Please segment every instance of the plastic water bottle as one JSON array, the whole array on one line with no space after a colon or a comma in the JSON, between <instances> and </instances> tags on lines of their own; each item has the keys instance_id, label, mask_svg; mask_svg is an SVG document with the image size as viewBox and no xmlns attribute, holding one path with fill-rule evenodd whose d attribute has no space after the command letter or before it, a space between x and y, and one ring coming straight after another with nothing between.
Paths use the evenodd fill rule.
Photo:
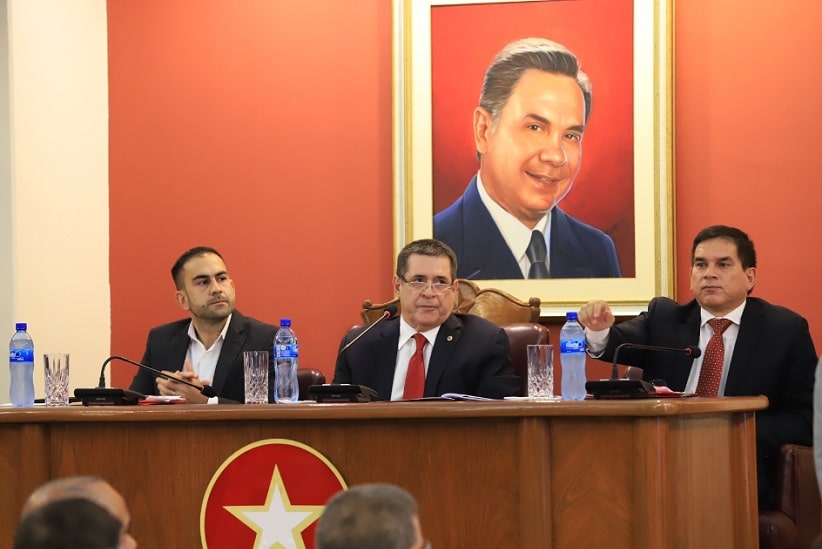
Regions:
<instances>
[{"instance_id":1,"label":"plastic water bottle","mask_svg":"<svg viewBox=\"0 0 822 549\"><path fill-rule=\"evenodd\" d=\"M275 333L274 346L275 378L274 383L274 401L278 403L293 403L299 401L298 366L298 341L294 332L291 328L291 319L285 318L280 320L280 329Z\"/></svg>"},{"instance_id":2,"label":"plastic water bottle","mask_svg":"<svg viewBox=\"0 0 822 549\"><path fill-rule=\"evenodd\" d=\"M566 317L566 322L560 330L560 357L562 373L561 386L562 400L580 401L585 399L586 393L585 385L586 381L585 364L586 366L585 337L584 330L577 320L577 312L567 312Z\"/></svg>"},{"instance_id":3,"label":"plastic water bottle","mask_svg":"<svg viewBox=\"0 0 822 549\"><path fill-rule=\"evenodd\" d=\"M27 323L15 323L16 333L11 337L9 348L10 372L10 399L14 407L34 407L34 384L33 380L34 362L34 347L33 340L27 332Z\"/></svg>"}]
</instances>

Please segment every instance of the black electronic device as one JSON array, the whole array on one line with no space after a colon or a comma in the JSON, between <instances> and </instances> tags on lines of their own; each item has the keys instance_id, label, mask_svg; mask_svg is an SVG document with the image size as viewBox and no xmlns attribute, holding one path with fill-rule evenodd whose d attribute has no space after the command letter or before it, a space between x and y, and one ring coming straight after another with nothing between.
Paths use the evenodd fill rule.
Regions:
<instances>
[{"instance_id":1,"label":"black electronic device","mask_svg":"<svg viewBox=\"0 0 822 549\"><path fill-rule=\"evenodd\" d=\"M341 402L368 402L375 401L378 395L376 391L368 386L347 384L323 384L321 385L311 385L308 390L309 396L313 397L318 403Z\"/></svg>"},{"instance_id":2,"label":"black electronic device","mask_svg":"<svg viewBox=\"0 0 822 549\"><path fill-rule=\"evenodd\" d=\"M590 381L586 383L586 391L596 399L624 399L653 398L655 391L654 385L644 380L620 379L617 366L619 351L625 348L631 348L661 352L672 352L681 353L694 359L701 355L701 350L696 346L690 346L683 348L675 348L628 343L622 343L615 349L611 378L597 381Z\"/></svg>"}]
</instances>

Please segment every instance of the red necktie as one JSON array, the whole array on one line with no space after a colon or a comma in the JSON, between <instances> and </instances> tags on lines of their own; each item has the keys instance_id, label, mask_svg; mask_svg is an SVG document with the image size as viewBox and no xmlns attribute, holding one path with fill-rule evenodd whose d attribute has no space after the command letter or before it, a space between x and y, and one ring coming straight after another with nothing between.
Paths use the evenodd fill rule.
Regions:
<instances>
[{"instance_id":1,"label":"red necktie","mask_svg":"<svg viewBox=\"0 0 822 549\"><path fill-rule=\"evenodd\" d=\"M718 396L719 387L721 378L724 355L724 344L722 334L733 322L728 319L721 319L713 318L708 321L714 332L706 347L705 354L701 368L696 391L696 396L713 397Z\"/></svg>"},{"instance_id":2,"label":"red necktie","mask_svg":"<svg viewBox=\"0 0 822 549\"><path fill-rule=\"evenodd\" d=\"M405 383L403 397L404 400L422 398L424 394L425 378L425 372L423 350L427 341L424 335L418 333L413 336L416 342L416 349L410 360L408 367Z\"/></svg>"}]
</instances>

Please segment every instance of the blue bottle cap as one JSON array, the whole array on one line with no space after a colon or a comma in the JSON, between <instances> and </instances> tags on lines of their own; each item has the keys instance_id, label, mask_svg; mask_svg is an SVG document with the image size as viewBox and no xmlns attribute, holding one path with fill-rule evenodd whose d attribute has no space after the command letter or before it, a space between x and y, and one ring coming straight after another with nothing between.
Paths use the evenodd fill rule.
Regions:
<instances>
[{"instance_id":1,"label":"blue bottle cap","mask_svg":"<svg viewBox=\"0 0 822 549\"><path fill-rule=\"evenodd\" d=\"M577 312L567 312L566 315L566 320L571 321L576 321L578 318Z\"/></svg>"},{"instance_id":2,"label":"blue bottle cap","mask_svg":"<svg viewBox=\"0 0 822 549\"><path fill-rule=\"evenodd\" d=\"M283 327L290 327L291 325L291 319L287 318L284 318L280 320L280 326Z\"/></svg>"},{"instance_id":3,"label":"blue bottle cap","mask_svg":"<svg viewBox=\"0 0 822 549\"><path fill-rule=\"evenodd\" d=\"M26 331L27 329L27 323L23 322L19 323L16 323L15 326L16 331Z\"/></svg>"}]
</instances>

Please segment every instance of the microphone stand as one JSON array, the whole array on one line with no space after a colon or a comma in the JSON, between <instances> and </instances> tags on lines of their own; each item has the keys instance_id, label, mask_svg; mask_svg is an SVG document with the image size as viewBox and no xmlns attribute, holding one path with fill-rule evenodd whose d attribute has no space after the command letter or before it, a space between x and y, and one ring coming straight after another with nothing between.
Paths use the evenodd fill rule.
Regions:
<instances>
[{"instance_id":1,"label":"microphone stand","mask_svg":"<svg viewBox=\"0 0 822 549\"><path fill-rule=\"evenodd\" d=\"M655 392L654 385L642 379L619 379L618 360L619 352L625 348L631 348L663 352L672 352L681 353L692 358L700 357L701 351L696 345L683 348L676 348L629 343L622 343L615 348L611 375L610 379L586 382L586 391L596 399L623 399L652 398Z\"/></svg>"}]
</instances>

